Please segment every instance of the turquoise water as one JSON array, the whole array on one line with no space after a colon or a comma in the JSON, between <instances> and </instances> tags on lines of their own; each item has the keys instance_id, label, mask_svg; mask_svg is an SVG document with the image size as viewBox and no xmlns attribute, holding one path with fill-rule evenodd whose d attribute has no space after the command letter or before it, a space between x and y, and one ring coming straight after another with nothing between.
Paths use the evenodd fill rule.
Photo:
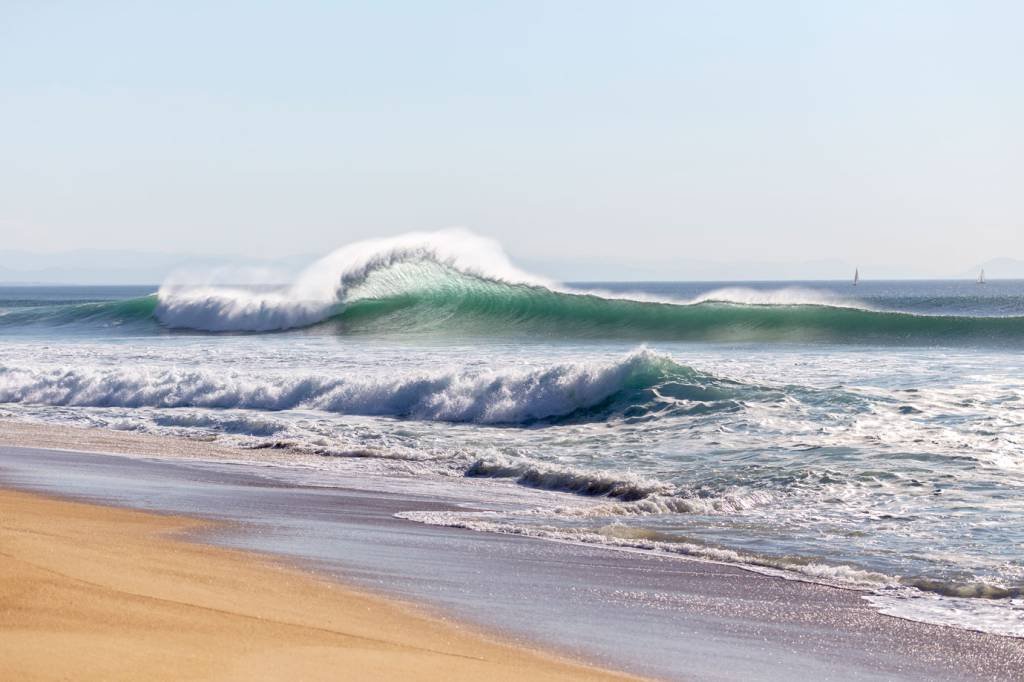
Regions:
<instances>
[{"instance_id":1,"label":"turquoise water","mask_svg":"<svg viewBox=\"0 0 1024 682\"><path fill-rule=\"evenodd\" d=\"M482 264L442 248L404 247L335 259L287 286L0 287L0 414L16 419L88 425L218 441L241 446L252 464L292 457L304 473L328 481L339 472L385 482L408 480L447 491L499 487L502 501L487 511L410 514L417 521L727 561L792 576L861 587L882 610L920 619L1024 636L1024 365L1024 281L965 282L628 283L556 285L519 273L503 262Z\"/></svg>"}]
</instances>

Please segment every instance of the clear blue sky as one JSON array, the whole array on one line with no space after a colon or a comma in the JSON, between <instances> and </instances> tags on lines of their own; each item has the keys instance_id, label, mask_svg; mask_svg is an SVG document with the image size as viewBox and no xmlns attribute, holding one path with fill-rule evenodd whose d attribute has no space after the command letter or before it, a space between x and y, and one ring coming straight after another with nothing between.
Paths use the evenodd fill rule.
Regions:
<instances>
[{"instance_id":1,"label":"clear blue sky","mask_svg":"<svg viewBox=\"0 0 1024 682\"><path fill-rule=\"evenodd\" d=\"M1024 7L1022 2L760 2L309 2L53 2L7 0L0 4L0 234L4 247L43 251L87 247L222 253L259 256L325 251L355 238L460 225L500 239L514 256L552 261L649 263L663 271L673 258L786 261L823 258L955 268L995 256L1024 257Z\"/></svg>"}]
</instances>

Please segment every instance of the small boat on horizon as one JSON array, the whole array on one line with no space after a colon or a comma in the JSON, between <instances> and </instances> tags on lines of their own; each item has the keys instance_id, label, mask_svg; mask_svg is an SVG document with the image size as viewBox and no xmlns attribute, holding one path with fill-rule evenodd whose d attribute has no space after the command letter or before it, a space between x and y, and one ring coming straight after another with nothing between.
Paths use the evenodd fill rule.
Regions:
<instances>
[{"instance_id":1,"label":"small boat on horizon","mask_svg":"<svg viewBox=\"0 0 1024 682\"><path fill-rule=\"evenodd\" d=\"M855 268L855 271L853 279L852 286L857 286L859 282L859 269Z\"/></svg>"},{"instance_id":2,"label":"small boat on horizon","mask_svg":"<svg viewBox=\"0 0 1024 682\"><path fill-rule=\"evenodd\" d=\"M984 269L982 268L979 273L977 283L980 284L985 284L986 282Z\"/></svg>"}]
</instances>

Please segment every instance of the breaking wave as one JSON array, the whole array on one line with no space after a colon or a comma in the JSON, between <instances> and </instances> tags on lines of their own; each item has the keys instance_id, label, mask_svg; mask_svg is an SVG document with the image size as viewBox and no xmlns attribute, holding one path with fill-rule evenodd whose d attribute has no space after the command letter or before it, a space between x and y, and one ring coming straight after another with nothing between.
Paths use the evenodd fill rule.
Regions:
<instances>
[{"instance_id":1,"label":"breaking wave","mask_svg":"<svg viewBox=\"0 0 1024 682\"><path fill-rule=\"evenodd\" d=\"M463 230L448 230L435 233L414 233L392 238L358 242L341 248L310 266L290 285L280 290L262 292L230 287L181 287L166 283L158 293L155 317L167 327L214 331L269 331L311 326L338 315L350 304L369 299L388 301L409 293L447 290L452 276L474 281L545 287L551 283L518 270L509 262L497 242L479 237Z\"/></svg>"},{"instance_id":2,"label":"breaking wave","mask_svg":"<svg viewBox=\"0 0 1024 682\"><path fill-rule=\"evenodd\" d=\"M551 467L527 460L515 461L502 458L498 460L476 460L465 473L466 477L509 478L524 486L572 493L588 496L602 496L625 502L641 500L658 493L670 493L674 487L670 484L651 480L636 476L626 476L619 472L603 472Z\"/></svg>"},{"instance_id":3,"label":"breaking wave","mask_svg":"<svg viewBox=\"0 0 1024 682\"><path fill-rule=\"evenodd\" d=\"M683 490L672 484L621 471L604 471L592 469L554 466L529 459L511 459L504 456L476 460L465 472L465 477L511 479L523 486L545 490L564 492L591 498L603 498L604 503L583 507L568 506L557 510L560 516L642 516L666 514L713 514L737 512L757 506L769 504L779 498L777 493L764 490L750 490L712 495Z\"/></svg>"},{"instance_id":4,"label":"breaking wave","mask_svg":"<svg viewBox=\"0 0 1024 682\"><path fill-rule=\"evenodd\" d=\"M19 366L0 366L0 402L87 407L251 409L268 411L312 409L340 414L395 417L419 420L525 425L548 421L600 421L617 415L627 419L654 418L662 414L688 411L702 405L703 409L735 409L735 399L753 388L711 376L674 362L671 358L643 349L612 362L559 364L535 369L509 369L468 372L459 370L398 376L325 376L321 374L255 375L251 373L218 373L196 369L88 367L27 368Z\"/></svg>"},{"instance_id":5,"label":"breaking wave","mask_svg":"<svg viewBox=\"0 0 1024 682\"><path fill-rule=\"evenodd\" d=\"M38 325L84 325L165 331L260 333L305 329L319 333L399 335L403 334L713 341L783 341L886 344L975 343L1018 344L1024 339L1024 317L980 317L964 315L931 315L874 310L858 303L799 288L761 291L739 288L720 289L691 300L661 299L642 294L632 295L570 289L513 267L497 243L457 229L360 242L345 246L310 266L288 286L272 288L185 285L168 280L155 295L125 301L37 307L0 312L0 326Z\"/></svg>"}]
</instances>

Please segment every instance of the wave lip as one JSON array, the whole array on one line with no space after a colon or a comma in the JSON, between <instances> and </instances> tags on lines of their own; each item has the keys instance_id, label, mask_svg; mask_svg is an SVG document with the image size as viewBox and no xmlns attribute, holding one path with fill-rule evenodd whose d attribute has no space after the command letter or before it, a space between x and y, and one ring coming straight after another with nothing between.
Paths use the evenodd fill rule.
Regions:
<instances>
[{"instance_id":1,"label":"wave lip","mask_svg":"<svg viewBox=\"0 0 1024 682\"><path fill-rule=\"evenodd\" d=\"M188 287L169 282L160 288L155 316L164 326L205 331L271 331L311 326L330 317L347 302L351 290L365 283L375 274L390 271L403 264L416 263L432 264L481 280L540 286L551 285L547 281L519 270L511 264L497 243L464 230L454 229L430 233L413 233L391 238L361 241L341 248L311 265L293 282L281 290L264 292L228 287ZM417 283L403 282L403 286Z\"/></svg>"}]
</instances>

